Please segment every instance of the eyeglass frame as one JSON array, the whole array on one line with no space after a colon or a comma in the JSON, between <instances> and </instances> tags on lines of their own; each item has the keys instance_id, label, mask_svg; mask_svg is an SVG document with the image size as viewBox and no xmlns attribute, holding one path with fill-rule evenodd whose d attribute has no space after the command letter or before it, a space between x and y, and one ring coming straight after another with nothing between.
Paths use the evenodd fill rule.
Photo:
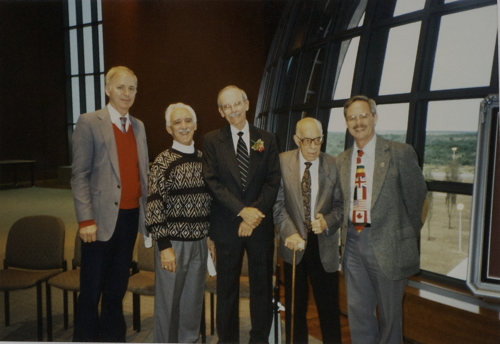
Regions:
<instances>
[{"instance_id":1,"label":"eyeglass frame","mask_svg":"<svg viewBox=\"0 0 500 344\"><path fill-rule=\"evenodd\" d=\"M242 106L246 103L247 99L243 99L232 104L228 104L220 105L220 107L225 114L227 111L231 111L234 109L242 107Z\"/></svg>"},{"instance_id":2,"label":"eyeglass frame","mask_svg":"<svg viewBox=\"0 0 500 344\"><path fill-rule=\"evenodd\" d=\"M315 138L301 138L297 135L295 135L301 142L303 145L307 147L311 145L312 142L314 142L316 146L321 146L323 142L324 137L324 133L320 136ZM319 138L320 139L320 143L316 142ZM310 140L305 142L304 142L305 140ZM305 143L308 142L310 143Z\"/></svg>"},{"instance_id":3,"label":"eyeglass frame","mask_svg":"<svg viewBox=\"0 0 500 344\"><path fill-rule=\"evenodd\" d=\"M372 113L363 113L356 115L352 115L348 117L346 117L346 122L350 122L352 123L356 121L356 119L358 119L362 121L367 120L369 117L369 115L375 115Z\"/></svg>"}]
</instances>

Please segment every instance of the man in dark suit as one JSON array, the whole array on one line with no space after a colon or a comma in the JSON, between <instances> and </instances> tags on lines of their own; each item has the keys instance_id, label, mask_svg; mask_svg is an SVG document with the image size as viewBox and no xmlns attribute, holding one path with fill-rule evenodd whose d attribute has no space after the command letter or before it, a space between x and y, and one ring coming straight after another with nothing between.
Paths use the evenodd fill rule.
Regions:
<instances>
[{"instance_id":1,"label":"man in dark suit","mask_svg":"<svg viewBox=\"0 0 500 344\"><path fill-rule=\"evenodd\" d=\"M250 342L263 343L268 342L272 318L272 281L274 241L274 230L272 208L275 202L280 182L280 170L277 146L274 135L249 124L246 118L246 113L249 109L249 102L244 91L235 86L228 86L219 92L218 99L219 113L228 121L229 125L206 134L203 141L203 171L206 182L213 196L209 236L215 242L217 261L217 332L220 343L239 343L238 313L239 297L239 279L244 251L247 251L250 288L250 313L252 328L250 332Z\"/></svg>"},{"instance_id":2,"label":"man in dark suit","mask_svg":"<svg viewBox=\"0 0 500 344\"><path fill-rule=\"evenodd\" d=\"M146 245L151 243L145 227L145 207L147 195L148 155L144 125L141 121L129 115L128 111L134 102L137 90L137 78L131 70L125 67L114 67L106 74L106 93L109 98L109 103L104 109L79 116L73 135L72 187L77 218L79 222L79 234L83 242L82 246L80 290L73 340L81 342L91 341L118 342L125 342L126 325L122 309L122 302L127 288L130 265L134 246L138 231L144 234ZM101 300L101 311L100 316L97 307Z\"/></svg>"},{"instance_id":3,"label":"man in dark suit","mask_svg":"<svg viewBox=\"0 0 500 344\"><path fill-rule=\"evenodd\" d=\"M339 229L342 223L343 211L343 201L335 158L320 151L323 140L322 124L317 120L309 117L297 122L294 140L299 148L280 154L282 179L276 203L274 207L274 221L280 235L279 255L284 261L286 325L286 340L290 344L291 332L291 314L293 251L297 249L296 256L294 331L293 335L294 343L308 343L308 337L306 313L308 302L308 278L312 286L319 317L323 343L341 343L341 339L338 298L339 243Z\"/></svg>"},{"instance_id":4,"label":"man in dark suit","mask_svg":"<svg viewBox=\"0 0 500 344\"><path fill-rule=\"evenodd\" d=\"M345 103L344 112L347 127L354 140L354 147L348 149L337 157L344 200L344 223L342 229L343 260L342 264L347 290L349 326L353 343L403 343L402 322L402 303L408 276L419 272L419 256L418 243L424 220L423 212L427 191L426 184L414 150L410 145L387 140L375 134L375 127L378 117L375 101L364 96L354 96ZM380 321L380 325L377 319L377 307Z\"/></svg>"}]
</instances>

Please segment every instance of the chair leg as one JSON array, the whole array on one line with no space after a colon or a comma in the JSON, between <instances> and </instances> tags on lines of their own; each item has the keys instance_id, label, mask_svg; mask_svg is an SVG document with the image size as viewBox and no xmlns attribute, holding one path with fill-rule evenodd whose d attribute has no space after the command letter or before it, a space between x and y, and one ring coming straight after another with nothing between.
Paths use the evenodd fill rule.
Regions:
<instances>
[{"instance_id":1,"label":"chair leg","mask_svg":"<svg viewBox=\"0 0 500 344\"><path fill-rule=\"evenodd\" d=\"M37 340L39 341L43 341L43 325L42 304L42 282L38 282L36 286L37 290Z\"/></svg>"},{"instance_id":2,"label":"chair leg","mask_svg":"<svg viewBox=\"0 0 500 344\"><path fill-rule=\"evenodd\" d=\"M213 337L214 333L214 312L215 314L214 307L215 309L214 302L214 294L212 293L210 293L210 307L211 319L210 324L211 334Z\"/></svg>"},{"instance_id":3,"label":"chair leg","mask_svg":"<svg viewBox=\"0 0 500 344\"><path fill-rule=\"evenodd\" d=\"M46 287L46 303L47 323L47 341L52 341L52 315L51 294L51 287L47 282L45 283Z\"/></svg>"},{"instance_id":4,"label":"chair leg","mask_svg":"<svg viewBox=\"0 0 500 344\"><path fill-rule=\"evenodd\" d=\"M206 329L205 304L205 297L203 297L202 309L201 320L200 329L201 335L201 339L202 343L206 343Z\"/></svg>"},{"instance_id":5,"label":"chair leg","mask_svg":"<svg viewBox=\"0 0 500 344\"><path fill-rule=\"evenodd\" d=\"M77 311L77 302L78 296L77 298L77 293L75 290L73 293L73 327L75 324L76 317Z\"/></svg>"},{"instance_id":6,"label":"chair leg","mask_svg":"<svg viewBox=\"0 0 500 344\"><path fill-rule=\"evenodd\" d=\"M4 291L4 302L5 320L5 325L6 327L10 326L10 304L9 295L9 291Z\"/></svg>"},{"instance_id":7,"label":"chair leg","mask_svg":"<svg viewBox=\"0 0 500 344\"><path fill-rule=\"evenodd\" d=\"M140 295L134 293L133 296L133 329L139 332L141 331L140 308Z\"/></svg>"},{"instance_id":8,"label":"chair leg","mask_svg":"<svg viewBox=\"0 0 500 344\"><path fill-rule=\"evenodd\" d=\"M68 317L69 319L68 310L68 292L65 290L63 290L63 309L64 317L63 315L64 323L64 329L68 329Z\"/></svg>"}]
</instances>

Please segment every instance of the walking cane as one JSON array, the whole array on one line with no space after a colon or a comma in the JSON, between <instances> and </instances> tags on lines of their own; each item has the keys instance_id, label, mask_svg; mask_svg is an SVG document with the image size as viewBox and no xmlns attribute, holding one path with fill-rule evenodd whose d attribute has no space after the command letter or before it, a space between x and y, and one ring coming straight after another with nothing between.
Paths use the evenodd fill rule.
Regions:
<instances>
[{"instance_id":1,"label":"walking cane","mask_svg":"<svg viewBox=\"0 0 500 344\"><path fill-rule=\"evenodd\" d=\"M294 247L293 251L292 270L292 288L291 309L291 327L290 344L294 344L294 319L295 289L296 269L296 250Z\"/></svg>"}]
</instances>

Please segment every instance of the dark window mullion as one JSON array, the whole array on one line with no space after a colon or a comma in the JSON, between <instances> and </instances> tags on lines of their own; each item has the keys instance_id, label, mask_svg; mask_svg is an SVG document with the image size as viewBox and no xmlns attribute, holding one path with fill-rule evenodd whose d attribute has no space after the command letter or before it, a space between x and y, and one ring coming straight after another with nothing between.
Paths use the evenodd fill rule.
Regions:
<instances>
[{"instance_id":1,"label":"dark window mullion","mask_svg":"<svg viewBox=\"0 0 500 344\"><path fill-rule=\"evenodd\" d=\"M76 18L77 26L76 30L77 34L78 60L78 79L79 83L80 105L80 113L87 113L86 103L85 98L86 100L85 77L83 76L85 73L85 67L84 54L81 52L84 52L84 46L83 29L82 25L83 21L83 14L82 3L76 0Z\"/></svg>"}]
</instances>

